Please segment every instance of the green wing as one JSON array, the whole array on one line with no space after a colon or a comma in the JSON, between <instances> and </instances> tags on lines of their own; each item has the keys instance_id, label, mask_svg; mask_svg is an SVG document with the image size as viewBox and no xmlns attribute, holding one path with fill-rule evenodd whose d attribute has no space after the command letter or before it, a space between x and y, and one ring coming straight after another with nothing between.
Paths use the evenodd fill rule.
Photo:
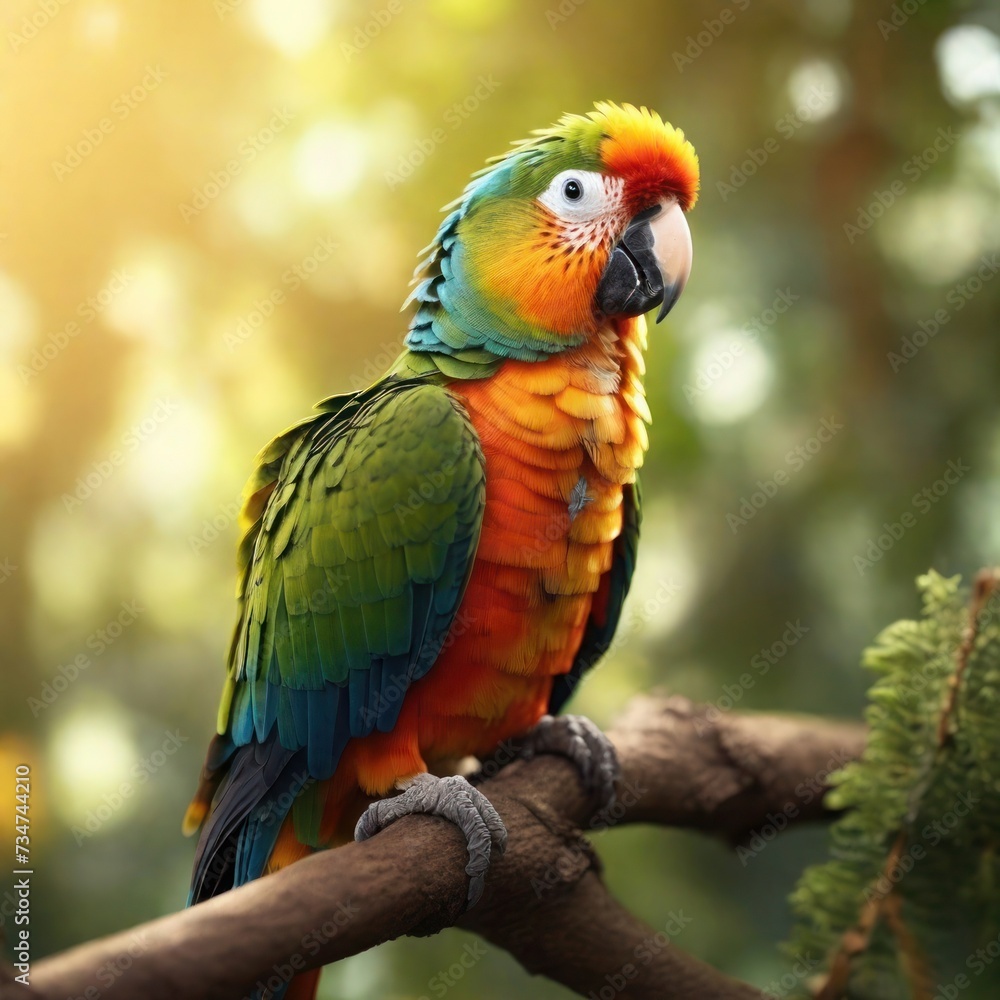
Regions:
<instances>
[{"instance_id":1,"label":"green wing","mask_svg":"<svg viewBox=\"0 0 1000 1000\"><path fill-rule=\"evenodd\" d=\"M432 667L460 602L479 537L485 493L484 465L478 438L455 398L441 387L420 379L390 379L357 396L335 397L321 404L323 412L281 436L261 454L259 470L249 484L245 513L251 522L241 544L240 614L230 653L228 675L219 715L219 730L237 746L266 741L275 730L283 748L306 751L309 775L319 780L331 776L348 739L393 729L408 685Z\"/></svg>"},{"instance_id":2,"label":"green wing","mask_svg":"<svg viewBox=\"0 0 1000 1000\"><path fill-rule=\"evenodd\" d=\"M427 377L391 376L361 394L333 397L320 404L318 414L285 432L264 449L246 491L241 518L245 532L240 545L239 612L218 721L199 788L184 824L190 832L205 820L195 857L189 905L262 875L285 817L292 811L296 834L303 842L320 847L321 781L331 776L349 739L393 729L409 684L426 673L437 659L463 594L477 547L485 498L485 474L479 440L455 397Z\"/></svg>"}]
</instances>

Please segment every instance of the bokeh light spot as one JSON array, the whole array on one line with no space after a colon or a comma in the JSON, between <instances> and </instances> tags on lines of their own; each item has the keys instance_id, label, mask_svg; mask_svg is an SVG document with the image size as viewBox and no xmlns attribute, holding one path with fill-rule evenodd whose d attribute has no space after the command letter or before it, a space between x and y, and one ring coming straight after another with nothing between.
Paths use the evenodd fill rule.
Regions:
<instances>
[{"instance_id":1,"label":"bokeh light spot","mask_svg":"<svg viewBox=\"0 0 1000 1000\"><path fill-rule=\"evenodd\" d=\"M37 311L33 300L19 282L0 270L0 360L18 361L25 351L36 330L37 322Z\"/></svg>"},{"instance_id":2,"label":"bokeh light spot","mask_svg":"<svg viewBox=\"0 0 1000 1000\"><path fill-rule=\"evenodd\" d=\"M66 823L83 828L88 813L104 805L108 814L100 824L109 826L126 816L135 802L134 797L120 797L119 808L110 808L104 797L108 796L115 805L119 802L115 797L140 757L138 749L130 734L126 715L115 703L89 695L83 704L54 725L49 741L49 755L52 774L60 793L52 798L54 807Z\"/></svg>"},{"instance_id":3,"label":"bokeh light spot","mask_svg":"<svg viewBox=\"0 0 1000 1000\"><path fill-rule=\"evenodd\" d=\"M938 40L935 50L944 93L955 104L970 102L985 97L1000 94L1000 39L995 33L980 25L963 25L946 30Z\"/></svg>"},{"instance_id":4,"label":"bokeh light spot","mask_svg":"<svg viewBox=\"0 0 1000 1000\"><path fill-rule=\"evenodd\" d=\"M921 280L930 283L943 283L956 280L967 272L989 246L994 245L997 235L989 197L970 189L948 188L912 193L896 214L886 218L884 226L877 235L886 253L905 264Z\"/></svg>"},{"instance_id":5,"label":"bokeh light spot","mask_svg":"<svg viewBox=\"0 0 1000 1000\"><path fill-rule=\"evenodd\" d=\"M40 413L40 399L37 393L31 390L30 383L24 380L13 366L0 366L0 398L3 402L0 406L0 448L20 445L28 439L37 424Z\"/></svg>"},{"instance_id":6,"label":"bokeh light spot","mask_svg":"<svg viewBox=\"0 0 1000 1000\"><path fill-rule=\"evenodd\" d=\"M832 62L822 59L810 59L799 64L790 74L786 85L788 96L797 117L804 122L819 122L831 117L839 110L843 102L843 87L841 74Z\"/></svg>"},{"instance_id":7,"label":"bokeh light spot","mask_svg":"<svg viewBox=\"0 0 1000 1000\"><path fill-rule=\"evenodd\" d=\"M278 50L291 57L299 57L319 45L331 29L333 22L332 4L326 0L251 0L249 10L253 25L261 36Z\"/></svg>"},{"instance_id":8,"label":"bokeh light spot","mask_svg":"<svg viewBox=\"0 0 1000 1000\"><path fill-rule=\"evenodd\" d=\"M117 41L121 31L121 12L117 5L110 3L97 3L88 5L80 10L80 26L81 34L87 42L96 47L111 48Z\"/></svg>"},{"instance_id":9,"label":"bokeh light spot","mask_svg":"<svg viewBox=\"0 0 1000 1000\"><path fill-rule=\"evenodd\" d=\"M737 329L723 329L702 339L690 360L684 395L698 419L707 424L728 424L738 422L756 410L766 399L774 380L774 366L768 352L754 339Z\"/></svg>"},{"instance_id":10,"label":"bokeh light spot","mask_svg":"<svg viewBox=\"0 0 1000 1000\"><path fill-rule=\"evenodd\" d=\"M322 200L348 196L356 190L363 177L367 159L367 153L364 133L356 126L341 122L325 121L312 126L298 141L294 156L294 179L299 189L311 197Z\"/></svg>"},{"instance_id":11,"label":"bokeh light spot","mask_svg":"<svg viewBox=\"0 0 1000 1000\"><path fill-rule=\"evenodd\" d=\"M150 247L129 258L121 268L116 269L105 287L111 290L112 296L103 313L104 319L108 326L125 335L162 345L174 345L184 329L183 296L175 265L168 250L160 247Z\"/></svg>"}]
</instances>

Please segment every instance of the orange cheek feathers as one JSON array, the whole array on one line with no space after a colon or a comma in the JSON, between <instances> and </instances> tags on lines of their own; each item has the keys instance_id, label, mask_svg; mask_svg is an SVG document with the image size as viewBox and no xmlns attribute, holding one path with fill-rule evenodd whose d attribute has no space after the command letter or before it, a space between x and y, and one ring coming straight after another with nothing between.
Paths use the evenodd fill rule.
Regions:
<instances>
[{"instance_id":1,"label":"orange cheek feathers","mask_svg":"<svg viewBox=\"0 0 1000 1000\"><path fill-rule=\"evenodd\" d=\"M527 323L553 333L567 336L595 332L597 326L593 308L594 294L608 258L609 247L575 249L563 242L552 222L544 220L521 242L492 248L482 270L482 286L486 295L513 303L518 315Z\"/></svg>"}]
</instances>

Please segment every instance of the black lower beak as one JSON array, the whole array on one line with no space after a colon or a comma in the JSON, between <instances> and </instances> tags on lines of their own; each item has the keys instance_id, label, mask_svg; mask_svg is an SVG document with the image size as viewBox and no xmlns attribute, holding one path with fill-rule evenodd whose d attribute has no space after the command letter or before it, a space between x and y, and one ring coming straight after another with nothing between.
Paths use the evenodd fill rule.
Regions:
<instances>
[{"instance_id":1,"label":"black lower beak","mask_svg":"<svg viewBox=\"0 0 1000 1000\"><path fill-rule=\"evenodd\" d=\"M596 308L606 316L636 317L659 305L658 322L662 320L676 302L689 277L692 258L691 235L682 209L675 199L668 198L635 216L612 251L596 290Z\"/></svg>"},{"instance_id":2,"label":"black lower beak","mask_svg":"<svg viewBox=\"0 0 1000 1000\"><path fill-rule=\"evenodd\" d=\"M618 244L614 247L597 288L596 297L597 306L605 315L633 317L644 314L664 301L664 286L660 267L653 250L654 238L649 221L662 210L660 205L655 205L632 220ZM680 290L671 294L671 306Z\"/></svg>"}]
</instances>

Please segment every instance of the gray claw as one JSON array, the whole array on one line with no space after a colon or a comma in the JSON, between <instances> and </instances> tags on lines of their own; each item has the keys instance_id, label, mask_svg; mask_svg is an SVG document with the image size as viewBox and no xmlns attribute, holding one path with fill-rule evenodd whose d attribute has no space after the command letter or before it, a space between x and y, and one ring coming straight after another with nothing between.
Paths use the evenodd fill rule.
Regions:
<instances>
[{"instance_id":1,"label":"gray claw","mask_svg":"<svg viewBox=\"0 0 1000 1000\"><path fill-rule=\"evenodd\" d=\"M372 803L359 819L355 831L355 841L367 840L396 820L406 815L423 813L441 817L455 824L465 836L469 857L465 870L470 877L468 908L473 907L482 895L486 873L489 867L493 849L501 857L506 849L507 833L502 820L488 799L463 777L455 776L441 778L425 773L416 776L408 787L398 795Z\"/></svg>"},{"instance_id":2,"label":"gray claw","mask_svg":"<svg viewBox=\"0 0 1000 1000\"><path fill-rule=\"evenodd\" d=\"M520 755L529 760L541 753L559 754L571 760L579 770L586 790L598 797L603 811L611 808L615 802L615 786L620 776L620 768L614 747L600 729L586 717L577 715L546 716L525 736Z\"/></svg>"}]
</instances>

